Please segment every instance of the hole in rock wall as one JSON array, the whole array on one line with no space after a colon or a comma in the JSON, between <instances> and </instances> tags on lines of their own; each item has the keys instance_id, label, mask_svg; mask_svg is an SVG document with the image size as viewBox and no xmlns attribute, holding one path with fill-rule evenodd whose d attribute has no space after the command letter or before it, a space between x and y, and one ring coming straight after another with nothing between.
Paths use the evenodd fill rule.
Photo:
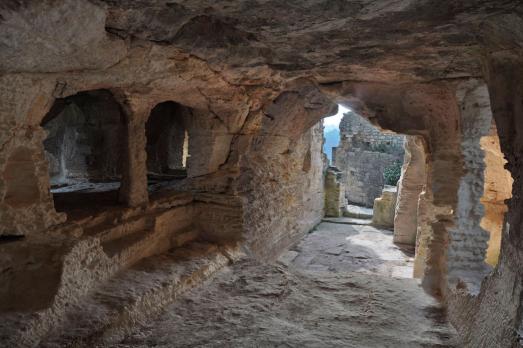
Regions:
<instances>
[{"instance_id":1,"label":"hole in rock wall","mask_svg":"<svg viewBox=\"0 0 523 348\"><path fill-rule=\"evenodd\" d=\"M334 154L335 148L339 145L340 135L339 125L343 117L344 113L348 112L350 110L342 105L338 105L338 110L337 114L323 119L323 130L324 136L323 151L331 165Z\"/></svg>"},{"instance_id":2,"label":"hole in rock wall","mask_svg":"<svg viewBox=\"0 0 523 348\"><path fill-rule=\"evenodd\" d=\"M44 118L41 125L48 133L44 146L49 165L49 172L52 192L56 210L70 213L77 212L85 212L91 209L98 209L117 204L121 175L123 139L125 132L125 123L123 114L120 106L108 90L96 90L81 93L65 98L57 99L49 112Z\"/></svg>"},{"instance_id":3,"label":"hole in rock wall","mask_svg":"<svg viewBox=\"0 0 523 348\"><path fill-rule=\"evenodd\" d=\"M486 263L494 267L497 264L501 247L501 239L505 216L508 209L505 201L511 198L513 180L509 171L504 168L506 161L500 147L499 138L495 126L491 128L490 134L481 138L480 145L484 152L484 160L485 164L484 175L484 190L481 200L484 210L484 214L481 223L481 227L489 233L489 237L488 246L486 252Z\"/></svg>"},{"instance_id":4,"label":"hole in rock wall","mask_svg":"<svg viewBox=\"0 0 523 348\"><path fill-rule=\"evenodd\" d=\"M186 125L191 114L190 109L181 105L171 101L167 101L159 104L154 107L146 124L146 133L147 143L146 147L147 157L148 187L150 192L156 191L166 188L175 188L179 187L187 176L187 164L189 156L189 134Z\"/></svg>"}]
</instances>

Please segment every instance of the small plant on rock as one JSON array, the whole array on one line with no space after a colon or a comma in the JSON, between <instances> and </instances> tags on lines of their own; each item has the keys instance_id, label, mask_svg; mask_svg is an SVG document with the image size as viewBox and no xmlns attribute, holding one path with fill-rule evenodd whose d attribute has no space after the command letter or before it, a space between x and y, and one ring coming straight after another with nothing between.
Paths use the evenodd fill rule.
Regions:
<instances>
[{"instance_id":1,"label":"small plant on rock","mask_svg":"<svg viewBox=\"0 0 523 348\"><path fill-rule=\"evenodd\" d=\"M390 166L385 168L383 174L385 184L388 185L396 186L399 180L401 175L401 170L402 164L400 161L396 161Z\"/></svg>"}]
</instances>

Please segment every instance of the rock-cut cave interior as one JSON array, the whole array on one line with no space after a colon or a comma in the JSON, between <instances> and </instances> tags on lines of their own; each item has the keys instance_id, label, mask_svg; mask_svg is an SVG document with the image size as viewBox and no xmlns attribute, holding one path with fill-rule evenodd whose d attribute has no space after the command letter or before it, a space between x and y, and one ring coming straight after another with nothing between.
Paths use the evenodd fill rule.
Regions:
<instances>
[{"instance_id":1,"label":"rock-cut cave interior","mask_svg":"<svg viewBox=\"0 0 523 348\"><path fill-rule=\"evenodd\" d=\"M523 348L523 2L519 0L212 0L1 0L0 5L0 347L352 347L357 348L410 347Z\"/></svg>"}]
</instances>

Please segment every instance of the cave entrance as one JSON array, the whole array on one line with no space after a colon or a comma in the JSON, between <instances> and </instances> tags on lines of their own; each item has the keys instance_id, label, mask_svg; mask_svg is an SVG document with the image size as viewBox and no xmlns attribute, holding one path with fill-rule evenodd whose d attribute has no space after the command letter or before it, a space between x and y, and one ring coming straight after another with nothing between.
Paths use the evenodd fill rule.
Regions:
<instances>
[{"instance_id":1,"label":"cave entrance","mask_svg":"<svg viewBox=\"0 0 523 348\"><path fill-rule=\"evenodd\" d=\"M150 193L168 189L183 190L184 180L187 176L189 153L189 135L187 127L188 119L191 113L190 109L177 103L170 101L157 104L152 110L146 124L146 138L148 189Z\"/></svg>"},{"instance_id":2,"label":"cave entrance","mask_svg":"<svg viewBox=\"0 0 523 348\"><path fill-rule=\"evenodd\" d=\"M118 205L118 190L120 186L122 161L122 151L125 132L125 118L120 106L109 90L93 90L79 93L69 97L56 99L54 104L49 112L44 118L40 125L49 133L44 142L44 146L49 165L49 171L52 193L56 211L67 212L69 218L77 214L90 214L95 211Z\"/></svg>"},{"instance_id":3,"label":"cave entrance","mask_svg":"<svg viewBox=\"0 0 523 348\"><path fill-rule=\"evenodd\" d=\"M409 240L398 238L395 226L397 207L401 207L400 213L416 216L417 205L398 204L398 188L402 187L400 180L404 160L407 143L406 136L380 130L364 118L347 108L340 107L337 115L324 119L324 151L329 162L325 176L325 219L297 248L301 254L296 259L296 263L308 262L310 267L378 274L390 277L412 278L416 240L416 221ZM413 175L407 170L403 170L405 181L410 181ZM422 176L422 185L417 187L416 200L422 189L424 181ZM425 159L419 159L419 164L425 169ZM410 182L403 187L411 188Z\"/></svg>"}]
</instances>

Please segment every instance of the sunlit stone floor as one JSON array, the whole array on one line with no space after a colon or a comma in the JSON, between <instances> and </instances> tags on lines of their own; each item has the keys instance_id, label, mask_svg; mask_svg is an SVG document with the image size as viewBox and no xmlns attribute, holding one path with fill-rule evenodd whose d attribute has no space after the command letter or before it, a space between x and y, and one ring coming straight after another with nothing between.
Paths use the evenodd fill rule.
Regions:
<instances>
[{"instance_id":1,"label":"sunlit stone floor","mask_svg":"<svg viewBox=\"0 0 523 348\"><path fill-rule=\"evenodd\" d=\"M322 223L291 250L283 254L277 264L261 264L251 260L243 260L224 270L205 285L183 296L174 304L165 308L165 313L155 320L140 325L117 347L352 347L356 348L375 347L453 347L454 331L445 320L444 312L432 298L424 293L417 280L409 279L412 271L412 255L393 245L391 232L363 226L328 223Z\"/></svg>"}]
</instances>

